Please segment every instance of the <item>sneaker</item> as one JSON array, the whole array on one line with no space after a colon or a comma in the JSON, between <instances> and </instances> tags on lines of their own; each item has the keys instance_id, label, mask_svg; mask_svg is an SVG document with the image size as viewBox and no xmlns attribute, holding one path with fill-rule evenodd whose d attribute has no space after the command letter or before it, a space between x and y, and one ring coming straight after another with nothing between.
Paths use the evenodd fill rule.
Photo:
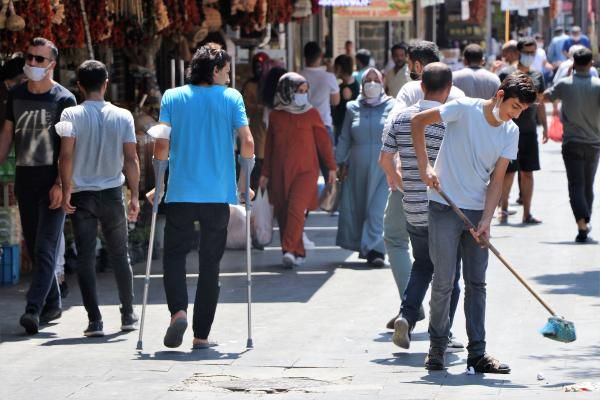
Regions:
<instances>
[{"instance_id":1,"label":"sneaker","mask_svg":"<svg viewBox=\"0 0 600 400\"><path fill-rule=\"evenodd\" d=\"M534 217L531 214L526 217L523 218L522 223L528 225L534 225L541 224L542 222L542 221Z\"/></svg>"},{"instance_id":2,"label":"sneaker","mask_svg":"<svg viewBox=\"0 0 600 400\"><path fill-rule=\"evenodd\" d=\"M473 368L475 372L480 373L490 373L507 374L511 371L510 367L506 364L500 363L499 361L488 354L485 354L480 356L467 359L467 369Z\"/></svg>"},{"instance_id":3,"label":"sneaker","mask_svg":"<svg viewBox=\"0 0 600 400\"><path fill-rule=\"evenodd\" d=\"M21 326L23 326L25 330L28 334L34 334L38 333L39 329L39 317L37 314L26 312L21 317L19 322Z\"/></svg>"},{"instance_id":4,"label":"sneaker","mask_svg":"<svg viewBox=\"0 0 600 400\"><path fill-rule=\"evenodd\" d=\"M455 337L451 334L449 337L448 341L448 345L446 349L446 353L453 353L460 352L464 351L464 346L462 343L455 339Z\"/></svg>"},{"instance_id":5,"label":"sneaker","mask_svg":"<svg viewBox=\"0 0 600 400\"><path fill-rule=\"evenodd\" d=\"M395 329L394 326L395 321L400 317L400 314L397 314L388 321L386 325L386 329L390 330L394 330Z\"/></svg>"},{"instance_id":6,"label":"sneaker","mask_svg":"<svg viewBox=\"0 0 600 400\"><path fill-rule=\"evenodd\" d=\"M374 250L370 250L367 254L366 256L367 262L368 263L375 267L383 267L385 264L384 258L384 254L381 253Z\"/></svg>"},{"instance_id":7,"label":"sneaker","mask_svg":"<svg viewBox=\"0 0 600 400\"><path fill-rule=\"evenodd\" d=\"M305 262L305 257L296 256L295 258L295 262L292 264L295 266L302 266Z\"/></svg>"},{"instance_id":8,"label":"sneaker","mask_svg":"<svg viewBox=\"0 0 600 400\"><path fill-rule=\"evenodd\" d=\"M394 322L394 333L392 337L393 343L398 346L405 349L409 349L411 337L410 336L410 326L408 322L405 318L401 317Z\"/></svg>"},{"instance_id":9,"label":"sneaker","mask_svg":"<svg viewBox=\"0 0 600 400\"><path fill-rule=\"evenodd\" d=\"M121 316L121 331L126 332L137 330L139 318L138 316L135 312L131 312L129 313L122 313Z\"/></svg>"},{"instance_id":10,"label":"sneaker","mask_svg":"<svg viewBox=\"0 0 600 400\"><path fill-rule=\"evenodd\" d=\"M104 336L103 327L103 323L100 319L100 321L90 321L87 328L84 332L84 336L89 337L100 337Z\"/></svg>"},{"instance_id":11,"label":"sneaker","mask_svg":"<svg viewBox=\"0 0 600 400\"><path fill-rule=\"evenodd\" d=\"M62 309L59 307L44 307L44 308L41 313L39 318L40 324L46 324L54 320L59 319L62 315Z\"/></svg>"},{"instance_id":12,"label":"sneaker","mask_svg":"<svg viewBox=\"0 0 600 400\"><path fill-rule=\"evenodd\" d=\"M292 268L294 265L296 261L296 260L295 256L291 253L290 252L286 252L283 256L282 261L282 263L285 268Z\"/></svg>"},{"instance_id":13,"label":"sneaker","mask_svg":"<svg viewBox=\"0 0 600 400\"><path fill-rule=\"evenodd\" d=\"M314 249L316 246L315 242L311 241L307 236L306 233L303 232L303 238L302 236L303 241L303 245L305 249L310 250L310 249Z\"/></svg>"},{"instance_id":14,"label":"sneaker","mask_svg":"<svg viewBox=\"0 0 600 400\"><path fill-rule=\"evenodd\" d=\"M425 359L425 368L428 370L443 370L445 361L444 358L444 350L440 348L430 347L429 351Z\"/></svg>"}]
</instances>

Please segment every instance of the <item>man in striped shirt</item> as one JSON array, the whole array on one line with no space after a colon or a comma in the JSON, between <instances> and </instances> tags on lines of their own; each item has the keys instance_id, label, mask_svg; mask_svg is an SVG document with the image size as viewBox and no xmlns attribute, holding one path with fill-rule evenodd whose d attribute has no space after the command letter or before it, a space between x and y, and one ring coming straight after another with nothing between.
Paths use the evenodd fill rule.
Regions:
<instances>
[{"instance_id":1,"label":"man in striped shirt","mask_svg":"<svg viewBox=\"0 0 600 400\"><path fill-rule=\"evenodd\" d=\"M423 71L421 85L425 98L400 112L391 123L391 127L383 139L382 157L393 158L397 152L401 161L402 185L404 189L403 207L406 215L407 227L413 251L414 260L409 279L403 298L400 315L394 323L394 331L393 342L400 347L408 349L410 345L410 334L418 319L418 312L431 282L434 266L429 256L428 233L428 204L427 187L420 178L416 155L411 136L411 119L414 114L444 104L448 98L452 85L452 72L446 64L438 62L427 64ZM445 133L445 125L441 123L427 126L425 131L427 151L431 164L435 161ZM449 316L452 322L456 310L459 290L455 290L456 294ZM464 347L448 345L448 350L460 351ZM454 286L458 285L457 279Z\"/></svg>"}]
</instances>

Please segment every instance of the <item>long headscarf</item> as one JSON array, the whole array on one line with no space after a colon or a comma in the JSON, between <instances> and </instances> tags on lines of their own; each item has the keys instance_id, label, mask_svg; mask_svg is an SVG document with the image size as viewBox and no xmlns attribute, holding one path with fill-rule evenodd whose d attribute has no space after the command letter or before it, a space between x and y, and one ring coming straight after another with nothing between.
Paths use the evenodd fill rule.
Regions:
<instances>
[{"instance_id":1,"label":"long headscarf","mask_svg":"<svg viewBox=\"0 0 600 400\"><path fill-rule=\"evenodd\" d=\"M282 75L278 82L274 102L274 109L286 111L295 114L301 114L311 109L313 107L307 102L304 106L299 106L294 103L294 94L298 88L303 84L308 83L305 78L299 74L294 72L289 72L283 75Z\"/></svg>"},{"instance_id":2,"label":"long headscarf","mask_svg":"<svg viewBox=\"0 0 600 400\"><path fill-rule=\"evenodd\" d=\"M371 107L375 107L387 101L391 97L385 94L384 88L383 81L383 76L380 71L375 68L371 67L365 70L361 84L361 93L356 100L362 105ZM382 86L381 92L378 97L371 98L367 98L364 94L364 90L365 80L368 75L371 71L375 72Z\"/></svg>"}]
</instances>

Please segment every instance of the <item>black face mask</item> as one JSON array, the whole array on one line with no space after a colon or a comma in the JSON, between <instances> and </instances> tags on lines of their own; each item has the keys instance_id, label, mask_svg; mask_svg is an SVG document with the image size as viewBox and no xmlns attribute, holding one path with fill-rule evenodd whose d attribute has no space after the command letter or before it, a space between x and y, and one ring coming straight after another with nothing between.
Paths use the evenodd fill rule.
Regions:
<instances>
[{"instance_id":1,"label":"black face mask","mask_svg":"<svg viewBox=\"0 0 600 400\"><path fill-rule=\"evenodd\" d=\"M419 80L421 79L421 75L413 71L410 71L410 77L411 79L417 81L415 80Z\"/></svg>"}]
</instances>

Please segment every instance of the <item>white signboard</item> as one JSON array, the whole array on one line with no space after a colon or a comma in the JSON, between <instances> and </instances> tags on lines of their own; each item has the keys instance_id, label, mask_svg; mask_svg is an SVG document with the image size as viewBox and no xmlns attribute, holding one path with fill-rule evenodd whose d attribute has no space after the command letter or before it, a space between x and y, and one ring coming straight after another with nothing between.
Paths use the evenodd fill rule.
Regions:
<instances>
[{"instance_id":1,"label":"white signboard","mask_svg":"<svg viewBox=\"0 0 600 400\"><path fill-rule=\"evenodd\" d=\"M520 10L537 9L542 8L549 7L549 0L502 0L501 5L501 10Z\"/></svg>"},{"instance_id":2,"label":"white signboard","mask_svg":"<svg viewBox=\"0 0 600 400\"><path fill-rule=\"evenodd\" d=\"M420 3L420 7L424 8L429 6L433 6L437 5L442 4L446 1L444 0L421 0Z\"/></svg>"}]
</instances>

